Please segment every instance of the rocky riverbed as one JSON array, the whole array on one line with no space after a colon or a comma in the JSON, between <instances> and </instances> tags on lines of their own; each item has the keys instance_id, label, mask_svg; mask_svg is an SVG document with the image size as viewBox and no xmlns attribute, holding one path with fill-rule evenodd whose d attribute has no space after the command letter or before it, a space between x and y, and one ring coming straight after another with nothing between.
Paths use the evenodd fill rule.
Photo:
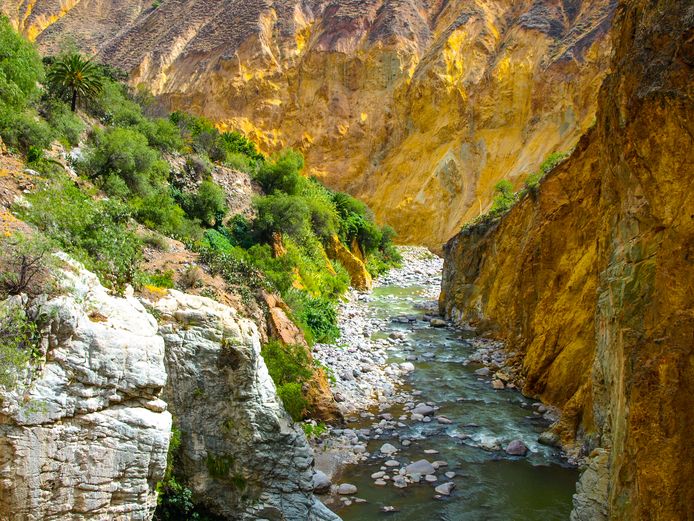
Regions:
<instances>
[{"instance_id":1,"label":"rocky riverbed","mask_svg":"<svg viewBox=\"0 0 694 521\"><path fill-rule=\"evenodd\" d=\"M455 329L436 314L442 260L421 248L403 248L404 265L379 280L370 294L353 292L339 310L342 337L335 345L314 345L314 357L328 368L335 397L347 421L346 428L332 428L312 441L316 455L315 485L327 504L345 519L375 519L383 512L393 512L396 519L421 519L437 511L457 519L473 519L489 506L496 507L500 519L567 519L576 475L556 448L547 445L555 441L545 431L557 415L543 405L523 397L514 387L513 367L498 342L476 337L474 332ZM501 499L492 495L492 475L503 486L515 487L545 498L511 497ZM484 519L497 519L494 513Z\"/></svg>"}]
</instances>

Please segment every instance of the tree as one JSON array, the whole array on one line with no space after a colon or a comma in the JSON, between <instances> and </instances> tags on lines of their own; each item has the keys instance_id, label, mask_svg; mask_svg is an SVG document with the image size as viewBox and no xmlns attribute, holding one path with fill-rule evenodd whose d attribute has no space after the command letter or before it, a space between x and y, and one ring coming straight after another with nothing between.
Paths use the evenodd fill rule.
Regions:
<instances>
[{"instance_id":1,"label":"tree","mask_svg":"<svg viewBox=\"0 0 694 521\"><path fill-rule=\"evenodd\" d=\"M99 67L90 60L83 57L77 53L72 53L58 59L49 70L47 75L48 81L57 87L68 91L71 98L71 111L75 112L78 98L92 98L98 95L103 87L103 83Z\"/></svg>"}]
</instances>

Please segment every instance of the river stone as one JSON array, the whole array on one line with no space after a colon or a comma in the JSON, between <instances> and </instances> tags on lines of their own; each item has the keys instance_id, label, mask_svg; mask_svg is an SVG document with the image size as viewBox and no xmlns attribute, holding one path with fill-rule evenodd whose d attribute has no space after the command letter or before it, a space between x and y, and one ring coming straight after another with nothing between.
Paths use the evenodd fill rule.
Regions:
<instances>
[{"instance_id":1,"label":"river stone","mask_svg":"<svg viewBox=\"0 0 694 521\"><path fill-rule=\"evenodd\" d=\"M433 414L435 410L434 407L427 405L420 405L411 410L412 414L418 414L424 416L428 416Z\"/></svg>"},{"instance_id":2,"label":"river stone","mask_svg":"<svg viewBox=\"0 0 694 521\"><path fill-rule=\"evenodd\" d=\"M406 466L406 470L407 474L421 474L419 475L433 474L436 470L430 462L425 459L421 459Z\"/></svg>"},{"instance_id":3,"label":"river stone","mask_svg":"<svg viewBox=\"0 0 694 521\"><path fill-rule=\"evenodd\" d=\"M408 485L404 477L400 476L397 476L393 478L393 485L397 488L404 488Z\"/></svg>"},{"instance_id":4,"label":"river stone","mask_svg":"<svg viewBox=\"0 0 694 521\"><path fill-rule=\"evenodd\" d=\"M385 506L381 507L381 512L386 513L396 513L400 511L397 507L393 506Z\"/></svg>"},{"instance_id":5,"label":"river stone","mask_svg":"<svg viewBox=\"0 0 694 521\"><path fill-rule=\"evenodd\" d=\"M559 436L555 433L550 431L546 431L541 433L538 439L539 443L544 445L551 446L555 447L559 445Z\"/></svg>"},{"instance_id":6,"label":"river stone","mask_svg":"<svg viewBox=\"0 0 694 521\"><path fill-rule=\"evenodd\" d=\"M374 479L378 479L382 478L385 474L385 472L383 471L379 471L372 474L371 473L371 478Z\"/></svg>"},{"instance_id":7,"label":"river stone","mask_svg":"<svg viewBox=\"0 0 694 521\"><path fill-rule=\"evenodd\" d=\"M438 318L433 318L430 322L430 326L437 328L445 327L447 325L446 321Z\"/></svg>"},{"instance_id":8,"label":"river stone","mask_svg":"<svg viewBox=\"0 0 694 521\"><path fill-rule=\"evenodd\" d=\"M319 494L324 494L330 492L331 482L327 475L323 472L319 470L316 470L313 476L313 489L314 493Z\"/></svg>"},{"instance_id":9,"label":"river stone","mask_svg":"<svg viewBox=\"0 0 694 521\"><path fill-rule=\"evenodd\" d=\"M396 447L389 443L386 443L381 446L380 451L382 454L386 455L390 455L395 453L399 450Z\"/></svg>"},{"instance_id":10,"label":"river stone","mask_svg":"<svg viewBox=\"0 0 694 521\"><path fill-rule=\"evenodd\" d=\"M474 374L480 376L487 376L491 373L490 372L489 368L485 367L484 367L474 371Z\"/></svg>"},{"instance_id":11,"label":"river stone","mask_svg":"<svg viewBox=\"0 0 694 521\"><path fill-rule=\"evenodd\" d=\"M447 425L448 424L452 424L452 421L448 418L444 416L440 416L436 418L438 423Z\"/></svg>"},{"instance_id":12,"label":"river stone","mask_svg":"<svg viewBox=\"0 0 694 521\"><path fill-rule=\"evenodd\" d=\"M337 493L341 495L351 495L356 494L358 489L355 485L347 483L344 483L339 485L337 489Z\"/></svg>"},{"instance_id":13,"label":"river stone","mask_svg":"<svg viewBox=\"0 0 694 521\"><path fill-rule=\"evenodd\" d=\"M415 365L410 362L404 362L400 364L401 371L402 370L406 372L411 372L415 370Z\"/></svg>"},{"instance_id":14,"label":"river stone","mask_svg":"<svg viewBox=\"0 0 694 521\"><path fill-rule=\"evenodd\" d=\"M438 481L438 479L436 475L432 474L427 474L424 478L426 481L432 483Z\"/></svg>"},{"instance_id":15,"label":"river stone","mask_svg":"<svg viewBox=\"0 0 694 521\"><path fill-rule=\"evenodd\" d=\"M520 440L513 440L506 446L505 451L507 454L517 456L524 456L527 454L528 450L527 446Z\"/></svg>"},{"instance_id":16,"label":"river stone","mask_svg":"<svg viewBox=\"0 0 694 521\"><path fill-rule=\"evenodd\" d=\"M456 473L452 471L449 471L445 473L446 478L451 479L456 476Z\"/></svg>"},{"instance_id":17,"label":"river stone","mask_svg":"<svg viewBox=\"0 0 694 521\"><path fill-rule=\"evenodd\" d=\"M386 467L395 467L400 466L400 462L396 460L389 460L385 462Z\"/></svg>"},{"instance_id":18,"label":"river stone","mask_svg":"<svg viewBox=\"0 0 694 521\"><path fill-rule=\"evenodd\" d=\"M492 381L492 388L496 390L501 390L505 388L505 387L504 383L500 380L496 379Z\"/></svg>"},{"instance_id":19,"label":"river stone","mask_svg":"<svg viewBox=\"0 0 694 521\"><path fill-rule=\"evenodd\" d=\"M387 484L385 480L381 479L378 479L374 481L374 485L379 486L384 486Z\"/></svg>"},{"instance_id":20,"label":"river stone","mask_svg":"<svg viewBox=\"0 0 694 521\"><path fill-rule=\"evenodd\" d=\"M455 483L451 482L447 482L447 483L442 484L435 487L435 492L442 495L450 495L450 494L455 487Z\"/></svg>"}]
</instances>

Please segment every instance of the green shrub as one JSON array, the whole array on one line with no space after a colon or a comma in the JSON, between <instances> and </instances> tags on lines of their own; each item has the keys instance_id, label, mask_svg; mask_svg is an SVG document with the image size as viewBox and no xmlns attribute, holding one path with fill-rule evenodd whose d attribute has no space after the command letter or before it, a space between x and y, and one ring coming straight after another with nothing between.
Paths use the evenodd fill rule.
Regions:
<instances>
[{"instance_id":1,"label":"green shrub","mask_svg":"<svg viewBox=\"0 0 694 521\"><path fill-rule=\"evenodd\" d=\"M135 130L123 128L113 128L103 132L95 132L92 144L85 151L85 160L81 166L82 171L92 178L105 178L111 175L115 175L121 178L126 184L130 192L134 195L146 195L165 183L169 174L168 164L160 158L158 153L148 145L147 138Z\"/></svg>"},{"instance_id":2,"label":"green shrub","mask_svg":"<svg viewBox=\"0 0 694 521\"><path fill-rule=\"evenodd\" d=\"M41 59L34 46L17 33L12 26L8 18L4 15L0 15L0 113L17 112L23 110L26 105L38 96L38 84L43 79L44 71Z\"/></svg>"},{"instance_id":3,"label":"green shrub","mask_svg":"<svg viewBox=\"0 0 694 521\"><path fill-rule=\"evenodd\" d=\"M261 348L261 353L268 369L270 375L277 386L295 382L302 383L311 378L312 374L309 358L306 348L300 345L283 344L279 341L274 340L267 343Z\"/></svg>"},{"instance_id":4,"label":"green shrub","mask_svg":"<svg viewBox=\"0 0 694 521\"><path fill-rule=\"evenodd\" d=\"M10 295L26 294L33 297L53 291L53 271L57 264L53 252L53 245L39 234L28 236L18 233L0 239L0 300Z\"/></svg>"},{"instance_id":5,"label":"green shrub","mask_svg":"<svg viewBox=\"0 0 694 521\"><path fill-rule=\"evenodd\" d=\"M66 103L56 100L51 100L45 104L43 111L44 117L60 139L69 146L75 146L79 143L80 137L85 128L84 123L71 111Z\"/></svg>"},{"instance_id":6,"label":"green shrub","mask_svg":"<svg viewBox=\"0 0 694 521\"><path fill-rule=\"evenodd\" d=\"M304 325L309 331L313 340L323 343L332 343L341 335L337 323L337 314L334 303L329 299L321 297L313 297L306 295L301 303L295 305L297 309L294 310L296 317L300 323Z\"/></svg>"},{"instance_id":7,"label":"green shrub","mask_svg":"<svg viewBox=\"0 0 694 521\"><path fill-rule=\"evenodd\" d=\"M320 422L316 424L306 422L301 425L306 437L310 439L319 437L327 431L327 427L324 422Z\"/></svg>"},{"instance_id":8,"label":"green shrub","mask_svg":"<svg viewBox=\"0 0 694 521\"><path fill-rule=\"evenodd\" d=\"M200 227L187 219L185 212L166 191L161 190L142 197L137 197L132 200L130 205L137 220L150 228L172 237L182 240L195 241L200 235Z\"/></svg>"},{"instance_id":9,"label":"green shrub","mask_svg":"<svg viewBox=\"0 0 694 521\"><path fill-rule=\"evenodd\" d=\"M39 336L37 326L27 316L22 307L8 302L0 302L0 388L11 389L16 386L18 377L26 367L39 348Z\"/></svg>"},{"instance_id":10,"label":"green shrub","mask_svg":"<svg viewBox=\"0 0 694 521\"><path fill-rule=\"evenodd\" d=\"M227 212L226 195L223 189L218 185L211 181L205 180L200 185L196 193L186 194L183 198L183 206L187 213L191 218L200 220L204 224L208 226L214 226L222 221Z\"/></svg>"},{"instance_id":11,"label":"green shrub","mask_svg":"<svg viewBox=\"0 0 694 521\"><path fill-rule=\"evenodd\" d=\"M255 227L258 233L267 240L271 240L273 233L285 234L291 237L300 238L307 236L311 232L310 220L311 212L304 198L299 196L282 193L276 193L272 195L255 198L254 205L258 215L255 223Z\"/></svg>"},{"instance_id":12,"label":"green shrub","mask_svg":"<svg viewBox=\"0 0 694 521\"><path fill-rule=\"evenodd\" d=\"M232 217L221 231L232 245L241 247L245 249L249 249L258 242L257 239L253 223L245 216L241 214L237 214Z\"/></svg>"},{"instance_id":13,"label":"green shrub","mask_svg":"<svg viewBox=\"0 0 694 521\"><path fill-rule=\"evenodd\" d=\"M174 274L172 270L167 270L163 272L159 270L152 273L148 273L144 274L143 279L143 284L148 284L160 288L165 288L169 289L174 288Z\"/></svg>"},{"instance_id":14,"label":"green shrub","mask_svg":"<svg viewBox=\"0 0 694 521\"><path fill-rule=\"evenodd\" d=\"M299 383L287 383L277 387L277 392L287 412L294 421L300 421L303 417L308 404L307 400L302 393L302 385Z\"/></svg>"},{"instance_id":15,"label":"green shrub","mask_svg":"<svg viewBox=\"0 0 694 521\"><path fill-rule=\"evenodd\" d=\"M54 181L26 197L31 204L30 208L17 208L25 220L35 225L44 233L58 242L62 248L84 263L87 268L96 272L104 285L122 291L127 283L132 283L141 257L141 242L128 225L131 215L129 208L115 200L103 201L94 201L71 182Z\"/></svg>"},{"instance_id":16,"label":"green shrub","mask_svg":"<svg viewBox=\"0 0 694 521\"><path fill-rule=\"evenodd\" d=\"M498 182L495 186L495 194L489 214L493 218L499 217L508 211L516 202L517 198L510 181L504 179Z\"/></svg>"},{"instance_id":17,"label":"green shrub","mask_svg":"<svg viewBox=\"0 0 694 521\"><path fill-rule=\"evenodd\" d=\"M40 149L45 149L49 147L51 142L54 138L54 133L50 126L42 119L38 115L33 109L28 109L21 112L0 112L0 131L2 138L7 145L16 149L26 155L31 147L36 147Z\"/></svg>"},{"instance_id":18,"label":"green shrub","mask_svg":"<svg viewBox=\"0 0 694 521\"><path fill-rule=\"evenodd\" d=\"M137 128L147 139L150 145L160 150L170 152L182 150L184 145L178 127L169 120L160 118L154 119L146 119L138 124Z\"/></svg>"},{"instance_id":19,"label":"green shrub","mask_svg":"<svg viewBox=\"0 0 694 521\"><path fill-rule=\"evenodd\" d=\"M236 152L231 152L226 154L225 165L230 168L236 170L250 174L255 174L257 166L257 162L244 154Z\"/></svg>"},{"instance_id":20,"label":"green shrub","mask_svg":"<svg viewBox=\"0 0 694 521\"><path fill-rule=\"evenodd\" d=\"M279 154L273 162L264 162L260 167L256 175L256 179L267 194L273 194L276 192L283 192L290 195L297 195L301 186L302 179L300 172L304 166L304 158L300 153L291 149L286 149Z\"/></svg>"}]
</instances>

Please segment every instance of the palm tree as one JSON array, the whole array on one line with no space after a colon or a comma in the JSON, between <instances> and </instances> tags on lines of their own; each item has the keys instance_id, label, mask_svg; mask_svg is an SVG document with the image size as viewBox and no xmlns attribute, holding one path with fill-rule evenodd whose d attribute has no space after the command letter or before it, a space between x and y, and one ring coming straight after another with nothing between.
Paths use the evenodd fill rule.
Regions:
<instances>
[{"instance_id":1,"label":"palm tree","mask_svg":"<svg viewBox=\"0 0 694 521\"><path fill-rule=\"evenodd\" d=\"M66 89L71 94L71 110L75 112L78 98L92 98L99 94L102 88L102 79L98 66L89 59L83 57L78 53L73 53L58 59L51 67L48 72L47 77L48 81L60 88Z\"/></svg>"}]
</instances>

